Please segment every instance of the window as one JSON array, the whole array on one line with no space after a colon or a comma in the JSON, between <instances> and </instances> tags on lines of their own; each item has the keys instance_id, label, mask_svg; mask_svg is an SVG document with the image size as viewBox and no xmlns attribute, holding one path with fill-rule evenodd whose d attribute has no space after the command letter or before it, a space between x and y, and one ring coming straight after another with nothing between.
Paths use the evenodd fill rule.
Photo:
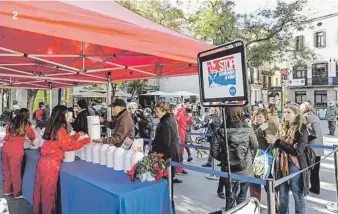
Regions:
<instances>
[{"instance_id":1,"label":"window","mask_svg":"<svg viewBox=\"0 0 338 214\"><path fill-rule=\"evenodd\" d=\"M296 39L295 44L296 42L296 50L302 50L304 47L304 36L297 36Z\"/></svg>"},{"instance_id":2,"label":"window","mask_svg":"<svg viewBox=\"0 0 338 214\"><path fill-rule=\"evenodd\" d=\"M264 89L268 88L268 85L267 76L263 75L263 88L266 88Z\"/></svg>"},{"instance_id":3,"label":"window","mask_svg":"<svg viewBox=\"0 0 338 214\"><path fill-rule=\"evenodd\" d=\"M272 77L269 76L268 79L268 87L270 88L272 85Z\"/></svg>"},{"instance_id":4,"label":"window","mask_svg":"<svg viewBox=\"0 0 338 214\"><path fill-rule=\"evenodd\" d=\"M315 63L317 64L312 64L312 76L323 76L327 77L328 75L328 63Z\"/></svg>"},{"instance_id":5,"label":"window","mask_svg":"<svg viewBox=\"0 0 338 214\"><path fill-rule=\"evenodd\" d=\"M326 32L322 31L318 31L320 32L316 32L314 35L314 46L317 47L325 47L326 45Z\"/></svg>"},{"instance_id":6,"label":"window","mask_svg":"<svg viewBox=\"0 0 338 214\"><path fill-rule=\"evenodd\" d=\"M306 91L295 91L295 102L299 104L301 104L306 101Z\"/></svg>"},{"instance_id":7,"label":"window","mask_svg":"<svg viewBox=\"0 0 338 214\"><path fill-rule=\"evenodd\" d=\"M315 91L314 93L315 97L314 103L315 101L315 107L327 107L327 91L323 90L319 91Z\"/></svg>"},{"instance_id":8,"label":"window","mask_svg":"<svg viewBox=\"0 0 338 214\"><path fill-rule=\"evenodd\" d=\"M275 80L276 82L275 81L275 86L279 86L279 78L275 78L277 79Z\"/></svg>"},{"instance_id":9,"label":"window","mask_svg":"<svg viewBox=\"0 0 338 214\"><path fill-rule=\"evenodd\" d=\"M294 66L293 69L293 79L301 79L306 78L307 74L307 66L303 65L297 65L299 66Z\"/></svg>"}]
</instances>

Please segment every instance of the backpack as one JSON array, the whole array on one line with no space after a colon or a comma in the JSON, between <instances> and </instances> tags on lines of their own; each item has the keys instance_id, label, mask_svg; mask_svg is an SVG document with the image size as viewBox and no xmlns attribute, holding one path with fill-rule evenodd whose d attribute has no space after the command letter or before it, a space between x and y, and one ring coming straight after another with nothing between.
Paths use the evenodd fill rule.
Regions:
<instances>
[{"instance_id":1,"label":"backpack","mask_svg":"<svg viewBox=\"0 0 338 214\"><path fill-rule=\"evenodd\" d=\"M316 155L313 149L308 145L305 149L304 152L306 158L307 164L308 167L316 163ZM309 168L311 170L315 167L313 166Z\"/></svg>"},{"instance_id":2,"label":"backpack","mask_svg":"<svg viewBox=\"0 0 338 214\"><path fill-rule=\"evenodd\" d=\"M247 169L250 162L248 159L248 152L250 152L250 135L252 131L252 128L231 128L227 130L227 136L228 140L229 152L230 170L233 172L239 172L243 171ZM223 129L218 129L216 132L216 142L212 146L212 155L214 158L223 162L226 156L225 155L224 146Z\"/></svg>"}]
</instances>

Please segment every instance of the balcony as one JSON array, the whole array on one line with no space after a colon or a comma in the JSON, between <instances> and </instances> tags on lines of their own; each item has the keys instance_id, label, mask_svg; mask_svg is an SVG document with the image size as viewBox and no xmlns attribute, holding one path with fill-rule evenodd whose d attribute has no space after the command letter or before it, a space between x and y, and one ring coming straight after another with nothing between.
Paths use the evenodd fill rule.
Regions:
<instances>
[{"instance_id":1,"label":"balcony","mask_svg":"<svg viewBox=\"0 0 338 214\"><path fill-rule=\"evenodd\" d=\"M308 85L318 86L319 85L329 85L329 80L328 76L321 75L319 76L312 76L312 78L308 78Z\"/></svg>"},{"instance_id":2,"label":"balcony","mask_svg":"<svg viewBox=\"0 0 338 214\"><path fill-rule=\"evenodd\" d=\"M300 79L292 79L287 81L287 86L290 87L305 86L307 85L307 80L306 78L302 78Z\"/></svg>"},{"instance_id":3,"label":"balcony","mask_svg":"<svg viewBox=\"0 0 338 214\"><path fill-rule=\"evenodd\" d=\"M332 85L338 85L338 77L329 77L329 84Z\"/></svg>"}]
</instances>

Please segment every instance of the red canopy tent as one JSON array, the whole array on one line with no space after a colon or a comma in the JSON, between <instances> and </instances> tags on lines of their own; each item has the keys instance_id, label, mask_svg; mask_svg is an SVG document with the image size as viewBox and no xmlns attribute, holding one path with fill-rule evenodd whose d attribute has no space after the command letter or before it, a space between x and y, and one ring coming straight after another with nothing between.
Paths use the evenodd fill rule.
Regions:
<instances>
[{"instance_id":1,"label":"red canopy tent","mask_svg":"<svg viewBox=\"0 0 338 214\"><path fill-rule=\"evenodd\" d=\"M0 87L17 87L43 89L54 88L71 87L78 84L105 83L110 80L115 81L122 81L195 74L197 73L197 53L212 46L183 35L152 22L130 11L113 1L73 2L49 1L31 2L3 1L0 7Z\"/></svg>"}]
</instances>

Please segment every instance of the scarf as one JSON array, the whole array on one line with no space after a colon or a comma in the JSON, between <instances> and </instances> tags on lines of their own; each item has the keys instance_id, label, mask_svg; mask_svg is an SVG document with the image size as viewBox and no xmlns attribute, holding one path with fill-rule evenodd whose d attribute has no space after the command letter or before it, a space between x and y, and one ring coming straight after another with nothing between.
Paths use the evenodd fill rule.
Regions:
<instances>
[{"instance_id":1,"label":"scarf","mask_svg":"<svg viewBox=\"0 0 338 214\"><path fill-rule=\"evenodd\" d=\"M280 167L283 177L288 176L290 174L289 169L289 158L291 159L294 164L295 164L298 169L300 169L300 164L299 166L298 158L289 154L288 155L285 151L281 151L280 163ZM289 134L287 137L282 137L282 141L283 139L287 144L292 145L293 145L294 142L292 138L291 138Z\"/></svg>"}]
</instances>

